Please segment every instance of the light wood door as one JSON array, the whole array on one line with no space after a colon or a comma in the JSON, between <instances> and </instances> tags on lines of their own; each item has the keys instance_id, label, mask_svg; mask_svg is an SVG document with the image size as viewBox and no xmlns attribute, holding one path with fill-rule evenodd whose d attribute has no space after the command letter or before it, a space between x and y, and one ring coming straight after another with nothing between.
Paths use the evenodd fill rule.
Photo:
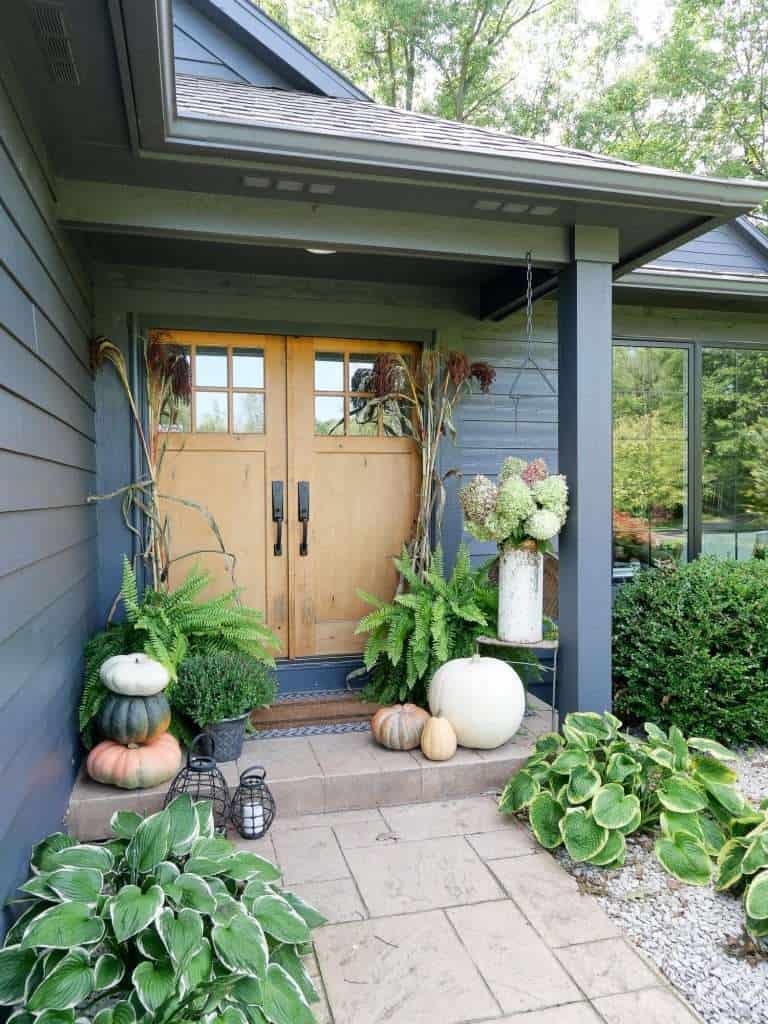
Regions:
<instances>
[{"instance_id":1,"label":"light wood door","mask_svg":"<svg viewBox=\"0 0 768 1024\"><path fill-rule=\"evenodd\" d=\"M356 593L361 588L383 599L391 599L397 580L392 560L412 533L419 479L419 463L413 439L398 435L397 416L388 416L383 409L369 420L361 410L367 405L361 388L370 387L370 373L377 355L390 350L412 357L417 347L406 343L361 341L308 337L288 338L288 405L290 544L289 586L291 653L295 656L340 654L361 651L366 639L353 633L358 621L370 608ZM301 553L304 525L298 521L298 488L301 481L309 485L309 514L306 553Z\"/></svg>"},{"instance_id":2,"label":"light wood door","mask_svg":"<svg viewBox=\"0 0 768 1024\"><path fill-rule=\"evenodd\" d=\"M166 448L159 485L170 524L172 556L186 555L171 565L171 584L178 584L195 561L214 573L217 591L241 586L244 602L262 611L281 642L281 655L291 657L345 654L362 650L365 638L353 635L357 623L369 608L357 594L358 588L390 600L397 582L392 560L412 533L419 479L419 462L413 439L398 435L399 417L383 409L370 418L363 412L375 357L390 350L412 357L417 347L406 343L176 331L167 333L169 343L187 346L192 367L193 395L186 421L163 435ZM235 556L234 572L219 552L205 514L180 502L195 502L214 518L227 549ZM273 519L273 483L283 488L284 523L282 548L276 552L277 526ZM308 522L299 522L299 485L308 497Z\"/></svg>"},{"instance_id":3,"label":"light wood door","mask_svg":"<svg viewBox=\"0 0 768 1024\"><path fill-rule=\"evenodd\" d=\"M170 497L196 503L214 518L226 548L235 556L234 565L216 550L216 539L205 516L198 510L167 498L162 505L170 523L171 554L185 556L171 565L171 585L177 585L196 562L212 572L216 580L209 593L231 589L234 583L241 588L243 602L264 612L267 622L281 640L281 654L288 654L288 552L284 542L281 555L274 554L278 528L273 521L272 481L285 487L287 448L285 341L283 337L172 331L169 341L189 348L193 383L192 401L181 430L164 433L166 449L161 468L160 491Z\"/></svg>"}]
</instances>

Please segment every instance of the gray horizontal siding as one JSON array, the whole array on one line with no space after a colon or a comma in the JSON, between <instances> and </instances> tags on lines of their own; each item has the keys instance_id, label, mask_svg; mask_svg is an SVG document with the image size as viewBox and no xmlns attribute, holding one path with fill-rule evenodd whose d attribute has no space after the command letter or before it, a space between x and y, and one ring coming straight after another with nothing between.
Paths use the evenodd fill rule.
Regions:
<instances>
[{"instance_id":1,"label":"gray horizontal siding","mask_svg":"<svg viewBox=\"0 0 768 1024\"><path fill-rule=\"evenodd\" d=\"M96 625L96 512L86 499L95 488L94 391L88 364L92 317L90 284L55 224L53 189L32 123L24 113L7 61L0 58L0 406L0 776L0 899L8 897L26 874L31 844L60 826L79 756L76 713L82 682L82 647Z\"/></svg>"},{"instance_id":2,"label":"gray horizontal siding","mask_svg":"<svg viewBox=\"0 0 768 1024\"><path fill-rule=\"evenodd\" d=\"M665 267L678 270L689 270L738 273L768 273L768 256L734 224L730 223L721 226L687 243L668 253L650 265Z\"/></svg>"}]
</instances>

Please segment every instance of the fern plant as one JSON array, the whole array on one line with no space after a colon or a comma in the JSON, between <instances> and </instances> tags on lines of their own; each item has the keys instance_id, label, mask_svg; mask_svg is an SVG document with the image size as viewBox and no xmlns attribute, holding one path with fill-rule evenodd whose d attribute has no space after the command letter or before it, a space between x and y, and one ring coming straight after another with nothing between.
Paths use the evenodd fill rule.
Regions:
<instances>
[{"instance_id":1,"label":"fern plant","mask_svg":"<svg viewBox=\"0 0 768 1024\"><path fill-rule=\"evenodd\" d=\"M483 592L488 580L472 570L468 550L461 546L450 578L445 579L443 551L440 547L435 550L430 567L421 578L413 569L407 548L393 561L407 588L390 602L384 602L363 591L357 593L375 608L359 622L356 633L369 633L364 655L365 666L372 675L363 692L364 698L382 703L407 700L422 705L426 704L428 684L438 667L453 658L470 656L474 651L477 637L488 629L488 620L480 604L490 598Z\"/></svg>"},{"instance_id":2,"label":"fern plant","mask_svg":"<svg viewBox=\"0 0 768 1024\"><path fill-rule=\"evenodd\" d=\"M260 612L239 604L237 590L206 600L199 600L200 595L213 581L210 573L194 568L175 591L147 589L140 599L135 571L124 556L121 597L125 612L125 621L108 627L90 640L85 649L85 679L80 711L80 728L85 746L93 745L92 722L107 692L99 680L99 668L108 657L140 650L163 664L170 673L173 687L178 667L187 655L209 654L224 651L242 653L268 665L274 665L273 651L278 649L279 643L273 632L264 623Z\"/></svg>"}]
</instances>

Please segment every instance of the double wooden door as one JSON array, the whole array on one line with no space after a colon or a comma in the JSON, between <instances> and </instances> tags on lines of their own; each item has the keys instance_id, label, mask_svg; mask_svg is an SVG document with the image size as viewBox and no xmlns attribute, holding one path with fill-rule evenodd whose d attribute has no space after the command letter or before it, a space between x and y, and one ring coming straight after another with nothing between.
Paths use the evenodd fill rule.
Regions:
<instances>
[{"instance_id":1,"label":"double wooden door","mask_svg":"<svg viewBox=\"0 0 768 1024\"><path fill-rule=\"evenodd\" d=\"M166 501L172 556L185 556L172 563L172 583L179 581L195 561L213 572L218 591L232 586L233 576L244 602L261 610L280 640L282 656L334 655L361 651L365 638L353 634L358 620L369 608L357 594L358 587L389 600L397 582L392 560L412 531L419 480L419 463L412 438L401 433L402 420L397 410L367 404L375 358L388 350L411 357L416 347L408 343L180 331L167 333L168 342L187 348L192 370L192 401L181 420L165 433L160 492L201 507ZM235 564L221 555L203 509L212 517Z\"/></svg>"}]
</instances>

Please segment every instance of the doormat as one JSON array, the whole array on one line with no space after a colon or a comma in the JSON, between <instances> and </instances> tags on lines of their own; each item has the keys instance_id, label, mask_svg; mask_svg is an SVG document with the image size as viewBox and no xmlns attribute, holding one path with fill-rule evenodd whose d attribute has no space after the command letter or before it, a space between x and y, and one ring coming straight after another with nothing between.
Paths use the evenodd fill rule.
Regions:
<instances>
[{"instance_id":1,"label":"doormat","mask_svg":"<svg viewBox=\"0 0 768 1024\"><path fill-rule=\"evenodd\" d=\"M322 690L300 691L279 694L275 702L281 704L314 700L321 700L325 698L351 698L360 694L360 689L346 690L342 690L338 689Z\"/></svg>"},{"instance_id":2,"label":"doormat","mask_svg":"<svg viewBox=\"0 0 768 1024\"><path fill-rule=\"evenodd\" d=\"M265 739L303 737L316 735L354 733L370 732L370 722L359 722L309 725L262 730L246 736L246 741L256 741Z\"/></svg>"}]
</instances>

